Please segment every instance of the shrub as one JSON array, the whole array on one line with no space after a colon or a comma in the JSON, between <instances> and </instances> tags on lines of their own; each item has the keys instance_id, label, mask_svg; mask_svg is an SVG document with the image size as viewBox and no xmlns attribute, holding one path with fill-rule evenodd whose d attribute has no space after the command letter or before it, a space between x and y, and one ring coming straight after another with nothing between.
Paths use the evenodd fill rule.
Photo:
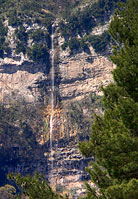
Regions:
<instances>
[{"instance_id":1,"label":"shrub","mask_svg":"<svg viewBox=\"0 0 138 199\"><path fill-rule=\"evenodd\" d=\"M66 50L66 49L68 45L67 41L66 43L65 41L64 44L62 46L62 50Z\"/></svg>"},{"instance_id":2,"label":"shrub","mask_svg":"<svg viewBox=\"0 0 138 199\"><path fill-rule=\"evenodd\" d=\"M33 49L29 49L28 54L29 57L34 61L42 61L43 62L49 60L49 54L45 46L43 46L39 44L37 45L38 44L34 44L32 48Z\"/></svg>"},{"instance_id":3,"label":"shrub","mask_svg":"<svg viewBox=\"0 0 138 199\"><path fill-rule=\"evenodd\" d=\"M69 44L69 47L71 51L76 50L78 50L80 47L80 42L75 38L74 38L70 40L68 44Z\"/></svg>"},{"instance_id":4,"label":"shrub","mask_svg":"<svg viewBox=\"0 0 138 199\"><path fill-rule=\"evenodd\" d=\"M15 50L17 54L21 53L22 51L24 55L26 52L26 48L23 42L17 42L16 49L17 50Z\"/></svg>"},{"instance_id":5,"label":"shrub","mask_svg":"<svg viewBox=\"0 0 138 199\"><path fill-rule=\"evenodd\" d=\"M2 24L4 23L0 22L0 57L3 57L4 53L5 45L5 38L7 34L7 28ZM6 46L7 48L7 45Z\"/></svg>"},{"instance_id":6,"label":"shrub","mask_svg":"<svg viewBox=\"0 0 138 199\"><path fill-rule=\"evenodd\" d=\"M98 35L88 36L86 39L93 47L97 53L101 53L106 50L107 46L108 45L110 41L110 37L108 33L105 31L102 35Z\"/></svg>"}]
</instances>

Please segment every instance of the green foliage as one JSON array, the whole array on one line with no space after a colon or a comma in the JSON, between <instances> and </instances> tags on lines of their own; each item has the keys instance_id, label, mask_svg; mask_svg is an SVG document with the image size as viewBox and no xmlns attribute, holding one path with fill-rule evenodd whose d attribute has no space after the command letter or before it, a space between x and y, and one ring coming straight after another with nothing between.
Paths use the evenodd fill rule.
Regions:
<instances>
[{"instance_id":1,"label":"green foliage","mask_svg":"<svg viewBox=\"0 0 138 199\"><path fill-rule=\"evenodd\" d=\"M103 199L124 199L137 198L138 182L138 122L138 94L137 90L138 80L138 57L135 55L138 54L138 44L137 40L138 36L138 0L128 0L126 4L121 4L120 8L117 11L110 25L110 32L117 45L111 58L114 64L116 64L116 68L113 72L115 82L102 89L104 94L103 101L105 109L104 116L96 116L89 142L80 143L80 149L85 156L95 156L95 162L87 170L91 177L92 182L97 185L98 190L90 187L90 185L87 186L87 194L86 198Z\"/></svg>"},{"instance_id":2,"label":"green foliage","mask_svg":"<svg viewBox=\"0 0 138 199\"><path fill-rule=\"evenodd\" d=\"M16 45L16 50L15 50L17 54L18 54L22 52L23 52L24 55L26 52L26 47L24 43L25 42L19 41L18 41Z\"/></svg>"},{"instance_id":3,"label":"green foliage","mask_svg":"<svg viewBox=\"0 0 138 199\"><path fill-rule=\"evenodd\" d=\"M117 47L115 51L114 49L114 54L111 58L114 63L118 65L118 67L114 70L113 74L114 78L118 85L118 86L123 87L134 100L138 100L138 89L137 91L138 80L137 76L138 76L137 60L138 46L138 38L137 40L138 30L136 23L137 24L138 20L137 5L133 5L136 4L132 1L133 2L129 3L128 8L124 9L122 7L121 11L121 15L122 19L118 20L120 19L117 17L119 10L118 11L115 16L114 21L115 22L112 22L109 30L112 36L120 45L121 46L117 45ZM124 45L124 48L119 49L121 48L119 47Z\"/></svg>"},{"instance_id":4,"label":"green foliage","mask_svg":"<svg viewBox=\"0 0 138 199\"><path fill-rule=\"evenodd\" d=\"M27 34L25 29L22 25L17 28L19 29L16 29L15 33L17 38L21 41L22 41L26 42L27 40Z\"/></svg>"},{"instance_id":5,"label":"green foliage","mask_svg":"<svg viewBox=\"0 0 138 199\"><path fill-rule=\"evenodd\" d=\"M118 185L114 185L110 187L106 190L106 194L109 199L117 199L115 198L122 199L131 199L129 198L137 199L138 193L138 188L137 190L138 184L138 180L134 179L131 179L128 183L124 182L122 182L122 183Z\"/></svg>"},{"instance_id":6,"label":"green foliage","mask_svg":"<svg viewBox=\"0 0 138 199\"><path fill-rule=\"evenodd\" d=\"M41 38L44 39L46 35L45 34L41 29L40 29L33 31L32 35L31 36L31 37L33 40L38 42L38 40L39 42Z\"/></svg>"},{"instance_id":7,"label":"green foliage","mask_svg":"<svg viewBox=\"0 0 138 199\"><path fill-rule=\"evenodd\" d=\"M15 175L11 174L7 177L9 177L9 179L13 179L19 187L21 191L21 194L19 195L23 195L25 197L29 197L29 199L65 199L54 191L52 189L44 179L42 175L40 175L37 173L36 172L32 178L30 175L25 176L25 177L20 175L20 174Z\"/></svg>"},{"instance_id":8,"label":"green foliage","mask_svg":"<svg viewBox=\"0 0 138 199\"><path fill-rule=\"evenodd\" d=\"M0 36L3 37L1 36L6 36L7 34L7 27L6 29L1 21L0 24Z\"/></svg>"},{"instance_id":9,"label":"green foliage","mask_svg":"<svg viewBox=\"0 0 138 199\"><path fill-rule=\"evenodd\" d=\"M107 48L110 44L111 43L113 42L110 37L110 36L106 30L103 34L99 35L92 35L84 36L83 38L79 39L74 38L69 40L69 42L65 42L62 46L62 49L65 50L69 45L69 47L71 51L81 49L85 50L89 48L89 46L92 46L95 50L96 53L103 53Z\"/></svg>"},{"instance_id":10,"label":"green foliage","mask_svg":"<svg viewBox=\"0 0 138 199\"><path fill-rule=\"evenodd\" d=\"M40 154L37 153L40 149L39 143L38 145L37 140L39 136L38 132L40 128L43 124L42 113L41 107L33 106L34 105L29 105L24 102L17 103L13 104L8 107L3 106L5 105L0 105L0 119L1 117L0 124L0 175L1 177L0 182L4 183L6 179L5 175L8 171L6 170L7 166L14 168L19 164L21 164L26 161L31 162L35 159L33 157L40 158Z\"/></svg>"},{"instance_id":11,"label":"green foliage","mask_svg":"<svg viewBox=\"0 0 138 199\"><path fill-rule=\"evenodd\" d=\"M80 44L78 40L74 38L75 39L70 40L69 43L69 47L71 51L76 50L78 50L80 48Z\"/></svg>"},{"instance_id":12,"label":"green foliage","mask_svg":"<svg viewBox=\"0 0 138 199\"><path fill-rule=\"evenodd\" d=\"M18 0L7 0L1 2L0 17L3 21L8 19L9 25L16 27L16 35L17 39L16 44L16 52L17 54L21 52L25 54L27 53L30 58L31 56L34 61L39 59L38 56L32 55L37 53L36 47L37 43L42 43L44 42L47 52L49 51L51 45L50 42L51 25L54 19L55 19L55 15L60 15L62 12L64 16L66 11L67 14L67 23L61 22L60 25L60 30L62 34L65 38L69 37L69 42L64 42L66 43L62 46L64 51L68 45L70 47L71 51L80 49L89 49L86 43L83 39L79 40L77 38L78 33L81 37L83 33L87 33L94 27L98 24L103 22L105 15L108 19L112 11L116 5L117 0L116 1L102 0L96 1L95 3L91 3L82 10L78 9L75 13L71 11L80 4L84 3L83 0L76 1L72 0L63 1L59 0L55 2L54 0L42 0L39 4L37 0L28 0L27 5L25 0L20 1ZM31 31L31 34L24 29L23 24L27 24L31 26L33 23L37 23L40 27L44 26L47 30L47 32L43 29ZM102 37L100 43L97 41L95 45L96 51L102 52L106 46L106 42L102 42ZM6 50L8 53L7 43L3 45L0 44L0 53L2 58L6 45ZM27 39L32 38L34 42L34 47L29 49L28 48ZM42 54L44 49L40 49L41 54L40 59L44 58L44 62L46 60ZM36 52L30 53L31 50Z\"/></svg>"},{"instance_id":13,"label":"green foliage","mask_svg":"<svg viewBox=\"0 0 138 199\"><path fill-rule=\"evenodd\" d=\"M99 0L88 4L87 6L82 9L78 9L75 13L72 14L67 17L65 22L63 21L60 22L59 25L62 36L65 38L65 42L62 47L64 51L68 45L71 51L80 49L87 50L88 50L90 45L92 45L97 53L103 53L107 48L110 42L110 38L109 33L105 32L101 35L94 35L96 36L89 35L90 31L95 27L100 24L104 24L105 20L109 20L109 18L113 11L117 6L117 4L119 0L114 1L104 0ZM78 35L82 38L81 39L77 39ZM86 36L83 37L84 33Z\"/></svg>"},{"instance_id":14,"label":"green foliage","mask_svg":"<svg viewBox=\"0 0 138 199\"><path fill-rule=\"evenodd\" d=\"M4 51L6 47L5 38L7 34L7 28L2 24L4 23L0 22L0 57L3 57Z\"/></svg>"},{"instance_id":15,"label":"green foliage","mask_svg":"<svg viewBox=\"0 0 138 199\"><path fill-rule=\"evenodd\" d=\"M64 23L63 20L60 24L60 28L62 35L66 37L67 35L70 37L72 37L72 35L82 34L84 32L88 32L93 28L100 23L103 23L105 19L105 15L107 20L112 12L117 5L116 5L119 0L114 1L108 0L98 0L93 3L93 2L87 6L82 9L83 10L78 9L74 14L70 15L67 16L67 23Z\"/></svg>"},{"instance_id":16,"label":"green foliage","mask_svg":"<svg viewBox=\"0 0 138 199\"><path fill-rule=\"evenodd\" d=\"M23 22L27 22L29 19L30 16L31 18L32 23L36 21L36 20L40 22L40 24L43 24L43 20L46 18L47 18L47 22L48 27L49 25L53 19L54 18L51 14L47 14L43 12L42 13L42 9L47 9L47 1L42 0L41 3L38 3L37 0L29 0L26 5L26 1L25 0L19 1L20 0L16 0L10 1L12 0L7 0L3 2L2 1L1 7L0 14L6 18L8 18L9 24L9 25L13 26L17 26L22 24ZM45 24L46 26L46 23Z\"/></svg>"},{"instance_id":17,"label":"green foliage","mask_svg":"<svg viewBox=\"0 0 138 199\"><path fill-rule=\"evenodd\" d=\"M88 47L85 41L83 40L85 39L80 39L80 47L84 50L86 50Z\"/></svg>"},{"instance_id":18,"label":"green foliage","mask_svg":"<svg viewBox=\"0 0 138 199\"><path fill-rule=\"evenodd\" d=\"M19 19L16 8L12 7L14 8L10 9L8 15L7 15L9 19L8 22L9 25L12 26L17 26L21 24L22 22L20 17Z\"/></svg>"},{"instance_id":19,"label":"green foliage","mask_svg":"<svg viewBox=\"0 0 138 199\"><path fill-rule=\"evenodd\" d=\"M90 96L87 96L81 100L76 102L72 102L69 107L68 118L68 125L70 129L72 126L79 130L78 136L82 139L86 138L89 134L91 124L94 117L94 116L96 109L102 110L101 98L100 96L96 96L92 94L88 95Z\"/></svg>"},{"instance_id":20,"label":"green foliage","mask_svg":"<svg viewBox=\"0 0 138 199\"><path fill-rule=\"evenodd\" d=\"M54 20L54 16L53 14L49 12L49 13L44 12L47 8L47 4L48 3L43 0L39 4L37 0L29 0L26 5L26 1L12 0L14 1L8 0L1 2L0 17L3 21L8 20L8 24L11 26L16 27L15 35L16 37L16 49L15 49L17 54L21 52L25 54L31 51L32 49L32 53L29 54L32 58L35 62L35 60L39 61L39 56L40 57L40 61L46 61L47 59L48 54L51 47L50 38L52 21ZM5 38L4 31L7 31L7 29L4 30L4 27L1 21L0 26L0 56L2 57L5 51L9 52L8 51L7 45L5 42ZM37 23L40 27L44 26L44 29L38 30L37 31L32 29L30 34L26 27L31 26L35 23ZM29 51L28 46L28 40L32 37L34 46ZM35 49L38 42L44 45L43 46L43 47ZM49 61L45 62L48 66ZM40 51L40 56L36 53L39 53ZM46 56L44 56L45 51L46 52ZM26 26L23 25L25 24Z\"/></svg>"},{"instance_id":21,"label":"green foliage","mask_svg":"<svg viewBox=\"0 0 138 199\"><path fill-rule=\"evenodd\" d=\"M17 38L16 52L17 54L21 52L23 52L25 55L27 46L28 33L27 35L25 28L21 25L16 29L15 34Z\"/></svg>"},{"instance_id":22,"label":"green foliage","mask_svg":"<svg viewBox=\"0 0 138 199\"><path fill-rule=\"evenodd\" d=\"M40 29L27 32L24 26L20 25L16 30L15 33L17 40L16 48L16 52L17 54L21 52L28 55L28 57L34 61L39 62L39 61L47 63L48 66L49 60L49 49L51 45L51 40L48 32ZM33 43L34 43L32 47L30 49L28 46L27 41L28 43L28 38L33 39Z\"/></svg>"},{"instance_id":23,"label":"green foliage","mask_svg":"<svg viewBox=\"0 0 138 199\"><path fill-rule=\"evenodd\" d=\"M28 57L34 61L39 62L37 61L41 61L44 62L49 63L49 49L51 45L51 40L48 32L44 31L40 29L29 32L26 32L26 30L22 25L18 27L15 32L17 40L16 50L16 54L17 53L23 52L24 54L27 53ZM28 48L28 43L27 45L28 38L33 39L33 43L34 43L32 47L30 48Z\"/></svg>"},{"instance_id":24,"label":"green foliage","mask_svg":"<svg viewBox=\"0 0 138 199\"><path fill-rule=\"evenodd\" d=\"M7 184L7 185L0 187L0 198L3 199L15 199L15 197L16 189L12 186Z\"/></svg>"},{"instance_id":25,"label":"green foliage","mask_svg":"<svg viewBox=\"0 0 138 199\"><path fill-rule=\"evenodd\" d=\"M64 44L62 46L62 50L66 50L66 49L68 46L71 51L71 53L76 50L82 49L85 50L88 48L88 44L85 43L87 42L83 39L79 39L73 38L74 39L70 39L68 42L64 42Z\"/></svg>"},{"instance_id":26,"label":"green foliage","mask_svg":"<svg viewBox=\"0 0 138 199\"><path fill-rule=\"evenodd\" d=\"M34 44L32 47L32 49L28 49L27 55L28 53L29 58L37 62L40 61L44 62L49 61L49 53L47 51L46 47L41 44Z\"/></svg>"},{"instance_id":27,"label":"green foliage","mask_svg":"<svg viewBox=\"0 0 138 199\"><path fill-rule=\"evenodd\" d=\"M110 35L105 31L102 35L98 35L88 36L84 39L87 41L92 45L95 50L96 53L101 53L105 51L110 42Z\"/></svg>"},{"instance_id":28,"label":"green foliage","mask_svg":"<svg viewBox=\"0 0 138 199\"><path fill-rule=\"evenodd\" d=\"M45 134L47 133L48 129L48 125L46 120L44 120L43 125L44 130Z\"/></svg>"},{"instance_id":29,"label":"green foliage","mask_svg":"<svg viewBox=\"0 0 138 199\"><path fill-rule=\"evenodd\" d=\"M34 40L33 41L36 43L38 43L43 44L41 43L45 44L45 45L47 49L48 50L51 46L51 40L50 36L48 32L40 29L38 29L29 33L30 38Z\"/></svg>"},{"instance_id":30,"label":"green foliage","mask_svg":"<svg viewBox=\"0 0 138 199\"><path fill-rule=\"evenodd\" d=\"M65 42L64 43L62 46L62 50L66 50L67 46L68 48L68 44L69 43Z\"/></svg>"}]
</instances>

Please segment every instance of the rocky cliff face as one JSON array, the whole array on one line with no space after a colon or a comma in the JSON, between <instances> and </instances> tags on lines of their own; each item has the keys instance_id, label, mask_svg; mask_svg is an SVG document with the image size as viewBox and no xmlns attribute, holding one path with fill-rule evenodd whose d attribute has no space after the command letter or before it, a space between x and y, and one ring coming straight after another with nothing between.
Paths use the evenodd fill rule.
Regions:
<instances>
[{"instance_id":1,"label":"rocky cliff face","mask_svg":"<svg viewBox=\"0 0 138 199\"><path fill-rule=\"evenodd\" d=\"M112 77L111 72L115 66L114 67L109 58L110 51L106 51L101 55L96 53L91 46L89 53L81 50L76 52L72 54L68 48L64 52L61 47L64 41L64 39L57 33L55 33L55 38L58 51L57 53L58 61L55 65L58 76L61 79L57 85L61 103L59 112L55 109L55 116L53 121L54 131L54 136L53 140L60 140L66 143L61 148L60 144L55 145L54 154L54 168L51 175L51 178L55 178L56 182L57 189L62 190L68 190L74 198L81 195L85 192L83 181L90 178L85 172L85 168L90 160L91 159L84 159L78 150L77 145L79 138L75 139L80 132L83 132L83 128L78 125L78 122L71 122L70 113L69 109L71 104L76 103L88 103L89 99L87 98L90 94L98 96L102 95L100 88L102 85L105 86L112 82ZM91 114L90 108L82 105L81 109L82 119L93 113L102 111L100 105L97 110L95 106L95 109L94 107ZM109 26L107 24L94 30L91 34L97 35L103 34L104 30ZM89 133L92 120L86 124L85 128ZM84 119L83 120L82 125L84 125ZM77 118L77 113L74 117ZM58 25L56 25L56 26L58 30Z\"/></svg>"},{"instance_id":2,"label":"rocky cliff face","mask_svg":"<svg viewBox=\"0 0 138 199\"><path fill-rule=\"evenodd\" d=\"M113 68L112 64L106 56L96 54L92 47L90 52L81 52L70 55L70 50L62 51L61 49L62 39L59 35L55 35L55 43L58 60L55 60L56 74L56 78L60 80L60 81L55 80L56 84L56 91L60 100L60 112L57 104L55 111L54 119L53 121L54 125L53 142L55 139L58 145L54 145L53 156L53 160L47 161L44 157L49 157L49 152L44 152L44 156L42 156L43 161L37 160L29 165L29 170L37 170L42 172L46 177L48 173L46 169L50 170L50 175L49 179L54 181L56 180L57 189L61 191L66 189L76 196L84 192L83 180L89 178L85 172L85 166L87 166L89 159L84 159L79 152L77 147L76 136L78 132L77 125L69 126L68 109L71 102L79 101L91 93L98 95L101 95L100 88L101 84L105 86L112 81L111 72ZM45 114L46 122L49 128L50 113L47 112L51 108L46 106L49 102L50 90L50 73L49 75L45 73L45 64L36 63L22 56L16 55L12 57L6 57L0 60L0 76L1 102L8 104L13 102L15 100L24 100L30 103L42 103L47 110ZM43 132L38 140L40 144L45 146L45 142L49 140L49 130L46 130L46 138ZM14 171L21 170L25 172L22 173L27 173L28 169L27 168L26 172L23 165L18 165L18 168L14 169ZM51 161L53 161L53 169L51 172ZM47 87L43 90L42 90L44 86ZM13 169L9 168L8 171ZM32 164L37 166L31 166Z\"/></svg>"},{"instance_id":3,"label":"rocky cliff face","mask_svg":"<svg viewBox=\"0 0 138 199\"><path fill-rule=\"evenodd\" d=\"M86 53L82 53L72 57L66 57L59 66L61 75L61 83L59 88L61 97L64 100L79 100L90 93L96 93L97 95L101 95L100 89L101 85L105 85L104 86L108 85L111 81L112 80L111 76L111 72L113 68L113 66L111 62L105 57L104 56L88 55Z\"/></svg>"},{"instance_id":4,"label":"rocky cliff face","mask_svg":"<svg viewBox=\"0 0 138 199\"><path fill-rule=\"evenodd\" d=\"M56 78L61 80L57 82L59 88L60 100L79 100L83 98L87 94L91 93L96 93L97 95L101 95L100 90L100 86L103 85L105 86L111 82L111 71L113 70L113 66L107 57L109 52L105 52L105 56L96 54L93 48L91 46L89 53L85 52L78 52L71 56L68 48L65 52L61 48L63 38L59 36L54 40L58 39L58 51L59 49L58 62L60 63L55 64L57 74ZM24 98L26 101L31 102L39 101L42 97L42 86L48 87L50 83L50 78L45 72L45 67L46 67L44 63L36 63L30 60L21 54L19 55L15 55L11 57L5 57L4 59L0 59L0 90L1 88L0 98L5 104L9 99L9 98L13 99L15 96L20 98ZM93 34L101 34L104 32L97 30L93 31ZM45 82L45 85L42 85L42 82Z\"/></svg>"},{"instance_id":5,"label":"rocky cliff face","mask_svg":"<svg viewBox=\"0 0 138 199\"><path fill-rule=\"evenodd\" d=\"M53 168L51 172L50 173L50 177L49 179L52 185L56 186L57 191L61 192L65 192L69 193L75 198L81 194L85 193L85 187L84 189L83 181L89 179L89 177L85 171L85 167L89 164L88 163L91 159L86 158L88 159L83 158L79 151L78 152L77 144L75 140L76 139L70 137L65 143L64 139L59 142L54 144L53 147ZM50 158L49 167L51 166L51 162L52 160Z\"/></svg>"},{"instance_id":6,"label":"rocky cliff face","mask_svg":"<svg viewBox=\"0 0 138 199\"><path fill-rule=\"evenodd\" d=\"M1 101L6 104L13 102L15 100L23 100L23 99L30 103L34 103L39 101L41 97L40 92L38 88L38 84L42 81L47 80L48 78L44 73L43 68L44 66L40 64L36 64L31 62L27 60L21 61L17 61L15 60L16 58L21 59L21 57L17 56L19 57L11 58L6 58L0 61L0 91L1 89L0 97Z\"/></svg>"},{"instance_id":7,"label":"rocky cliff face","mask_svg":"<svg viewBox=\"0 0 138 199\"><path fill-rule=\"evenodd\" d=\"M83 194L84 190L83 181L89 178L85 172L85 169L90 159L84 159L79 152L77 147L77 143L81 138L76 136L80 133L84 140L86 135L82 136L84 129L83 127L85 119L85 125L88 132L86 136L87 138L92 121L87 121L92 112L98 112L103 110L99 107L90 108L95 99L88 100L90 94L101 96L102 94L100 90L101 85L106 86L112 81L111 71L113 70L113 66L109 59L110 48L101 54L95 52L94 48L90 47L89 50L84 50L80 49L72 52L68 48L63 51L62 46L64 42L64 38L60 34L58 25L59 21L56 21L55 26L55 35L54 39L55 53L55 105L53 119L53 153L51 158L49 154L49 132L50 114L51 106L50 108L51 77L51 73L46 70L47 65L50 61L46 63L34 61L21 53L17 55L15 52L14 37L14 30L10 29L8 36L8 40L10 43L12 50L11 56L7 55L0 59L0 102L8 105L12 104L15 100L20 101L24 100L28 103L37 104L41 104L41 109L43 109L42 119L45 125L43 125L41 131L37 137L37 143L41 146L38 150L38 153L42 153L41 158L35 157L33 162L24 162L24 164L15 165L15 168L9 166L4 168L7 171L19 171L24 174L28 173L32 173L36 170L43 173L47 179L48 179L52 182L56 182L57 189L58 191L69 190L75 199L78 195ZM90 35L102 35L108 26L108 22L98 28L93 29ZM70 116L74 110L70 110L70 107L77 107L77 112L80 116ZM77 117L78 121L74 121ZM33 29L38 28L38 25ZM29 40L29 45L32 45ZM51 166L53 163L53 169Z\"/></svg>"}]
</instances>

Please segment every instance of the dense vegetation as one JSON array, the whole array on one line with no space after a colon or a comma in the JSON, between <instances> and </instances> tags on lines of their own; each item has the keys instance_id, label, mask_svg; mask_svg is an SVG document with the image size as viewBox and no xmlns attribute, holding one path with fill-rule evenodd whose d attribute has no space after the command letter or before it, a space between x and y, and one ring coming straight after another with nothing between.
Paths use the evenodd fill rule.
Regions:
<instances>
[{"instance_id":1,"label":"dense vegetation","mask_svg":"<svg viewBox=\"0 0 138 199\"><path fill-rule=\"evenodd\" d=\"M92 29L98 25L102 25L106 22L104 21L109 21L109 19L114 10L117 6L117 3L121 1L119 0L101 0L90 3L82 9L78 8L78 10L74 13L72 15L68 15L65 22L61 21L59 25L62 36L65 38L65 42L62 47L64 51L68 45L71 51L74 49L77 50L80 48L85 49L91 45L93 46L96 51L96 52L100 53L105 50L110 41L110 37L107 38L104 32L101 36L90 36L91 43L90 41L88 45L87 38L85 35L85 39L83 38L85 34L88 35ZM78 34L81 38L82 39L78 39Z\"/></svg>"},{"instance_id":2,"label":"dense vegetation","mask_svg":"<svg viewBox=\"0 0 138 199\"><path fill-rule=\"evenodd\" d=\"M63 20L60 24L62 35L66 37L68 36L71 37L75 35L76 37L79 33L80 37L84 31L85 34L86 32L89 33L89 31L97 25L100 24L104 24L105 20L109 20L110 16L114 10L117 6L117 2L119 2L119 0L100 0L90 3L82 9L82 10L78 8L78 10L74 13L66 17L67 23L63 23L65 22Z\"/></svg>"},{"instance_id":3,"label":"dense vegetation","mask_svg":"<svg viewBox=\"0 0 138 199\"><path fill-rule=\"evenodd\" d=\"M1 21L0 23L0 57L3 57L4 51L5 49L6 51L5 45L6 47L5 39L7 35L7 29Z\"/></svg>"},{"instance_id":4,"label":"dense vegetation","mask_svg":"<svg viewBox=\"0 0 138 199\"><path fill-rule=\"evenodd\" d=\"M86 184L87 188L87 194L85 198L90 199L131 199L129 198L137 199L138 195L138 121L138 69L138 25L138 0L128 0L126 4L122 4L115 14L109 29L111 36L116 40L116 45L113 54L111 58L113 62L118 67L113 71L114 83L102 89L104 93L103 102L105 110L104 116L96 116L89 142L80 143L80 149L85 156L95 156L95 162L90 164L90 166L87 170L91 177L91 181L96 185L96 188L92 187L88 184Z\"/></svg>"},{"instance_id":5,"label":"dense vegetation","mask_svg":"<svg viewBox=\"0 0 138 199\"><path fill-rule=\"evenodd\" d=\"M71 51L80 49L87 50L91 44L95 48L96 52L100 53L104 51L107 47L107 40L104 34L96 38L91 38L94 42L88 42L88 40L82 38L84 34L88 34L94 27L105 22L105 20L109 20L109 18L113 11L116 6L116 4L120 0L101 0L93 2L89 1L87 6L85 6L86 2L83 0L74 0L70 1L68 0L60 1L50 0L38 2L37 0L28 0L27 5L25 0L20 1L18 0L7 0L5 1L1 0L0 17L0 56L3 57L4 53L11 53L11 48L5 40L7 34L7 30L6 25L2 24L8 19L8 25L16 28L15 34L15 38L16 48L14 49L17 54L21 53L27 54L29 58L36 62L40 61L47 64L47 67L49 67L49 50L51 45L50 43L51 25L56 16L61 16L65 19L59 24L61 33L65 38L65 42L63 46L64 51L68 45ZM37 28L33 28L33 24L37 24ZM78 34L81 38L82 39L77 39ZM97 40L99 44L95 44L95 40ZM80 7L84 7L83 9Z\"/></svg>"},{"instance_id":6,"label":"dense vegetation","mask_svg":"<svg viewBox=\"0 0 138 199\"><path fill-rule=\"evenodd\" d=\"M47 8L47 2L43 1L39 2L35 0L29 0L26 4L26 1L12 0L14 1L8 0L4 1L1 1L0 16L0 55L2 58L4 54L9 55L14 49L17 55L18 54L22 52L22 53L27 55L30 59L36 62L42 62L46 64L47 68L47 72L49 72L49 66L50 68L49 59L49 51L51 47L51 41L50 37L51 31L51 25L55 17L54 17L53 13L50 12L46 10ZM15 29L14 35L14 41L16 45L16 47L11 46L9 41L5 42L5 39L7 35L8 27L9 26L10 26ZM34 24L36 24L36 28L33 28Z\"/></svg>"},{"instance_id":7,"label":"dense vegetation","mask_svg":"<svg viewBox=\"0 0 138 199\"><path fill-rule=\"evenodd\" d=\"M94 118L94 116L97 111L99 112L103 111L103 106L101 102L101 96L97 96L93 94L90 94L90 95L83 98L82 100L74 102L71 103L68 109L68 130L70 131L73 126L76 129L78 129L78 135L76 135L76 139L78 136L78 140L82 140L88 138L90 132L90 128Z\"/></svg>"},{"instance_id":8,"label":"dense vegetation","mask_svg":"<svg viewBox=\"0 0 138 199\"><path fill-rule=\"evenodd\" d=\"M16 103L7 107L3 105L0 105L0 159L0 185L3 185L6 181L6 175L8 172L7 167L12 168L17 168L17 165L19 165L26 162L30 162L30 163L34 161L34 158L38 159L41 158L39 154L42 150L40 145L38 144L37 139L39 138L40 134L40 130L39 130L43 125L43 120L41 107L37 107L32 105L29 105L24 102L19 102L21 103ZM41 154L42 155L43 155L42 151Z\"/></svg>"},{"instance_id":9,"label":"dense vegetation","mask_svg":"<svg viewBox=\"0 0 138 199\"><path fill-rule=\"evenodd\" d=\"M86 36L85 38L85 42L86 40L89 44L89 45L93 46L93 49L94 47L96 53L100 53L104 52L107 48L109 46L110 46L111 39L110 36L107 31L104 31L104 33L100 35L94 35Z\"/></svg>"},{"instance_id":10,"label":"dense vegetation","mask_svg":"<svg viewBox=\"0 0 138 199\"><path fill-rule=\"evenodd\" d=\"M69 45L69 49L72 51L70 52L77 51L80 49L85 50L83 51L88 51L89 53L89 47L92 46L94 48L95 52L101 54L99 53L104 53L108 48L109 47L110 47L112 43L113 45L113 42L108 32L106 31L105 31L100 35L87 35L79 39L73 38L68 41L67 41L62 45L62 49L65 50Z\"/></svg>"},{"instance_id":11,"label":"dense vegetation","mask_svg":"<svg viewBox=\"0 0 138 199\"><path fill-rule=\"evenodd\" d=\"M13 198L24 199L22 198L37 199L68 199L68 197L66 194L64 197L58 194L54 191L53 190L48 184L45 180L43 176L38 174L39 173L35 173L33 177L32 177L29 175L25 176L21 176L20 174L15 175L13 174L8 175L8 178L14 180L20 191L20 193L16 194L14 198L14 194L13 197ZM7 199L5 198L0 198L3 199ZM11 199L12 199L12 197L10 198Z\"/></svg>"},{"instance_id":12,"label":"dense vegetation","mask_svg":"<svg viewBox=\"0 0 138 199\"><path fill-rule=\"evenodd\" d=\"M12 173L8 175L8 179L13 183L15 184L16 182L16 189L14 186L7 184L5 186L1 186L0 189L0 198L3 199L26 199L24 198L33 199L69 199L68 195L64 194L64 196L57 193L51 188L45 180L44 177L36 172L32 177L30 175L22 176L19 174L12 174Z\"/></svg>"}]
</instances>

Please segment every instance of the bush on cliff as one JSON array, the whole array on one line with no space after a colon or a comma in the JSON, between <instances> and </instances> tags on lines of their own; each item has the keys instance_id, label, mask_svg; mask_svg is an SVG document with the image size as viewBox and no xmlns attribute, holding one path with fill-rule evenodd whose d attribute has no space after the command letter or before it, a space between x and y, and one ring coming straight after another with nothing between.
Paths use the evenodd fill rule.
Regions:
<instances>
[{"instance_id":1,"label":"bush on cliff","mask_svg":"<svg viewBox=\"0 0 138 199\"><path fill-rule=\"evenodd\" d=\"M82 35L81 34L86 32L89 33L89 31L99 24L103 24L107 18L109 21L110 16L115 8L117 7L117 2L122 1L126 1L124 0L97 0L99 1L94 1L86 6L83 7L83 9L76 9L78 10L74 13L72 13L66 17L66 22L65 24L62 20L61 23L59 25L62 36L67 37L77 36L78 34Z\"/></svg>"},{"instance_id":2,"label":"bush on cliff","mask_svg":"<svg viewBox=\"0 0 138 199\"><path fill-rule=\"evenodd\" d=\"M84 156L95 156L95 162L90 164L89 168L87 170L91 177L91 181L96 185L96 188L92 187L87 183L87 192L86 199L137 199L138 197L138 55L138 13L138 0L128 0L126 4L121 4L119 9L116 12L111 22L109 31L116 43L111 59L116 66L116 68L113 72L114 82L105 88L102 89L104 94L103 101L104 107L105 109L104 116L96 116L89 142L84 142L80 144L80 149Z\"/></svg>"},{"instance_id":3,"label":"bush on cliff","mask_svg":"<svg viewBox=\"0 0 138 199\"><path fill-rule=\"evenodd\" d=\"M7 29L1 21L0 22L0 57L3 57L4 51L7 45L5 42L5 38L7 35Z\"/></svg>"},{"instance_id":4,"label":"bush on cliff","mask_svg":"<svg viewBox=\"0 0 138 199\"><path fill-rule=\"evenodd\" d=\"M10 174L9 173L8 178L14 180L16 183L21 192L18 194L18 198L22 198L37 199L68 199L68 196L66 196L64 197L54 191L45 180L43 176L38 174L37 171L32 178L30 175L24 176L19 175L21 174L13 175L15 174Z\"/></svg>"},{"instance_id":5,"label":"bush on cliff","mask_svg":"<svg viewBox=\"0 0 138 199\"><path fill-rule=\"evenodd\" d=\"M49 55L50 57L49 53L48 53L46 48L45 45L39 44L34 44L31 49L30 48L27 52L29 53L27 53L29 57L30 58L35 61L38 62L39 61L46 62L47 61L48 63L49 59Z\"/></svg>"}]
</instances>

